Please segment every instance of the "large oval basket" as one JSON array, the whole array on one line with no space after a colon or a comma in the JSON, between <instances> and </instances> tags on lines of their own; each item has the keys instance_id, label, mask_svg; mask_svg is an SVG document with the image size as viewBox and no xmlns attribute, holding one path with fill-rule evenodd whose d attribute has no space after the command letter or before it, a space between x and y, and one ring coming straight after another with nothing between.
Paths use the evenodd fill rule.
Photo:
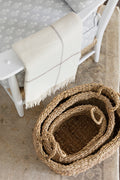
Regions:
<instances>
[{"instance_id":1,"label":"large oval basket","mask_svg":"<svg viewBox=\"0 0 120 180\"><path fill-rule=\"evenodd\" d=\"M119 94L115 92L111 89L100 84L86 84L67 90L63 92L53 99L53 101L44 109L36 123L33 134L33 141L36 152L39 158L46 164L54 171L62 175L68 175L66 176L76 175L90 168L104 160L110 156L116 151L120 144L120 107Z\"/></svg>"}]
</instances>

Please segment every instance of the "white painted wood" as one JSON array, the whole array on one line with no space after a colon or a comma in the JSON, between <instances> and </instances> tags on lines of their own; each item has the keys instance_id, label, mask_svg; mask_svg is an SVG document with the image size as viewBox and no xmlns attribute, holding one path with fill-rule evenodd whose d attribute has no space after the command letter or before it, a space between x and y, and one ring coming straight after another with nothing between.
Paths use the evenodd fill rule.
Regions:
<instances>
[{"instance_id":1,"label":"white painted wood","mask_svg":"<svg viewBox=\"0 0 120 180\"><path fill-rule=\"evenodd\" d=\"M0 54L0 80L1 82L7 79L8 79L9 84L12 94L12 98L11 96L7 90L8 89L5 89L15 104L17 110L19 115L22 117L24 114L23 107L23 103L18 85L15 75L20 72L24 69L24 66L20 60L12 49L11 49L1 53ZM109 0L101 18L98 25L97 35L96 36L98 41L96 47L95 45L95 50L94 50L87 54L82 58L80 59L79 64L80 64L95 53L95 62L98 62L100 53L101 44L104 32L110 19L113 12L118 1L119 0ZM97 8L105 2L105 0L96 0L95 3L94 3L88 7L84 8L79 14L79 15L83 21L87 19L93 12L97 10Z\"/></svg>"},{"instance_id":2,"label":"white painted wood","mask_svg":"<svg viewBox=\"0 0 120 180\"><path fill-rule=\"evenodd\" d=\"M93 43L93 41L95 38L98 27L96 24L94 27L93 25L93 27L88 30L90 31L85 32L82 37L82 43L81 50L85 50L83 49L85 48L91 44Z\"/></svg>"},{"instance_id":3,"label":"white painted wood","mask_svg":"<svg viewBox=\"0 0 120 180\"><path fill-rule=\"evenodd\" d=\"M95 62L98 62L99 60L101 45L103 37L104 32L107 26L112 15L117 4L118 0L109 0L104 10L101 18L99 22L98 27L96 38L97 38L97 43L95 47Z\"/></svg>"},{"instance_id":4,"label":"white painted wood","mask_svg":"<svg viewBox=\"0 0 120 180\"><path fill-rule=\"evenodd\" d=\"M8 89L3 86L4 89L9 96L14 103L14 100L12 96L8 90Z\"/></svg>"},{"instance_id":5,"label":"white painted wood","mask_svg":"<svg viewBox=\"0 0 120 180\"><path fill-rule=\"evenodd\" d=\"M84 8L85 9L81 10L82 11L78 13L79 15L82 19L84 21L95 11L97 10L99 6L103 4L106 0L97 0L89 6Z\"/></svg>"},{"instance_id":6,"label":"white painted wood","mask_svg":"<svg viewBox=\"0 0 120 180\"><path fill-rule=\"evenodd\" d=\"M24 67L21 60L20 60L12 49L5 51L2 53L0 53L0 81L4 80L20 72L24 69Z\"/></svg>"},{"instance_id":7,"label":"white painted wood","mask_svg":"<svg viewBox=\"0 0 120 180\"><path fill-rule=\"evenodd\" d=\"M17 80L15 76L16 75L12 76L8 79L9 85L12 95L15 106L20 117L23 117L24 115L23 104L21 95Z\"/></svg>"},{"instance_id":8,"label":"white painted wood","mask_svg":"<svg viewBox=\"0 0 120 180\"><path fill-rule=\"evenodd\" d=\"M94 50L90 52L83 56L79 61L79 65L82 63L96 52Z\"/></svg>"}]
</instances>

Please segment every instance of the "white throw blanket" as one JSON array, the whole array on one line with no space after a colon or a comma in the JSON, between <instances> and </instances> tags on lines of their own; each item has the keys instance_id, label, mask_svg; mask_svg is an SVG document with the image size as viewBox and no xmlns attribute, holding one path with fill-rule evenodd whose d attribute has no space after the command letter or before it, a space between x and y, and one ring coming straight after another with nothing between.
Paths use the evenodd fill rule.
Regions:
<instances>
[{"instance_id":1,"label":"white throw blanket","mask_svg":"<svg viewBox=\"0 0 120 180\"><path fill-rule=\"evenodd\" d=\"M23 62L25 67L25 82L24 86L25 90L25 100L26 108L32 107L35 105L37 105L50 94L55 92L58 88L62 87L69 82L74 80L76 73L81 52L82 25L81 20L79 16L72 12L67 15L56 22L52 25L43 29L35 34L34 34L12 45L14 50Z\"/></svg>"}]
</instances>

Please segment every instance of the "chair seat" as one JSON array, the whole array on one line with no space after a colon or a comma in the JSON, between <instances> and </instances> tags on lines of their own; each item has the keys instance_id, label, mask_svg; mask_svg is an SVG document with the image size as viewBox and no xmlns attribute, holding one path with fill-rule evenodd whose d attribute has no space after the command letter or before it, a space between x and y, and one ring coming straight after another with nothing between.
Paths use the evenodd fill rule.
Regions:
<instances>
[{"instance_id":1,"label":"chair seat","mask_svg":"<svg viewBox=\"0 0 120 180\"><path fill-rule=\"evenodd\" d=\"M7 0L0 0L0 52L2 52L10 48L13 43L25 37L29 36L29 35L38 31L44 27L50 24L51 24L59 19L63 16L72 11L72 10L68 4L63 0L16 0L18 1L12 0L13 1ZM93 13L83 24L83 31L84 33L88 32L91 28L95 26L95 21L94 21L96 14L97 13ZM82 3L83 0L81 0Z\"/></svg>"},{"instance_id":2,"label":"chair seat","mask_svg":"<svg viewBox=\"0 0 120 180\"><path fill-rule=\"evenodd\" d=\"M80 12L80 11L88 6L89 6L95 2L97 0L65 0L75 12Z\"/></svg>"}]
</instances>

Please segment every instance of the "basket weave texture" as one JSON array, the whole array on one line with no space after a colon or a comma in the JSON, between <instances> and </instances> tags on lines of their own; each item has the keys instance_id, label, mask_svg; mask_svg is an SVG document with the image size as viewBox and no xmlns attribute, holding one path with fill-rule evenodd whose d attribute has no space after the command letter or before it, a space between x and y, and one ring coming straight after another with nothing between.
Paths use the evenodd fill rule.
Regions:
<instances>
[{"instance_id":1,"label":"basket weave texture","mask_svg":"<svg viewBox=\"0 0 120 180\"><path fill-rule=\"evenodd\" d=\"M116 151L120 144L120 107L119 94L113 90L100 84L91 83L91 84L81 85L65 91L60 94L54 98L50 104L44 109L36 123L33 133L33 141L36 152L39 158L46 164L54 171L59 174L69 176L76 175L87 170L88 169L101 162L112 155Z\"/></svg>"}]
</instances>

